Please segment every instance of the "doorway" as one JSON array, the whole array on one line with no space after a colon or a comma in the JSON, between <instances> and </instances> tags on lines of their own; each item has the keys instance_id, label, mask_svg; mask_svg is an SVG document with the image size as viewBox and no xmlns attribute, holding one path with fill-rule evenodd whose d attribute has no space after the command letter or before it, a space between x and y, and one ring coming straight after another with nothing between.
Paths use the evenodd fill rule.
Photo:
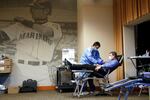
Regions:
<instances>
[{"instance_id":1,"label":"doorway","mask_svg":"<svg viewBox=\"0 0 150 100\"><path fill-rule=\"evenodd\" d=\"M147 49L150 49L150 30L149 25L150 27L150 22L149 20L145 21L145 19L143 23L143 21L140 21L132 23L132 25L127 25L123 27L123 37L124 53L124 68L125 78L132 76L136 76L138 72L140 69L135 68L134 66L128 57L135 56L143 55ZM135 61L133 62L135 63L137 67L139 63ZM148 63L150 62L150 61L147 61L143 63L149 62ZM143 20L142 18L141 20Z\"/></svg>"}]
</instances>

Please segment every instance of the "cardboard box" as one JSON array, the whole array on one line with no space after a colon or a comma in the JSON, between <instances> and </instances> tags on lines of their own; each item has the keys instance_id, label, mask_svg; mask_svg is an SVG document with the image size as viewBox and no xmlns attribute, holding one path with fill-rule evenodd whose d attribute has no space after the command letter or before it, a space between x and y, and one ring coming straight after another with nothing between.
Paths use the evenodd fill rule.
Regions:
<instances>
[{"instance_id":1,"label":"cardboard box","mask_svg":"<svg viewBox=\"0 0 150 100\"><path fill-rule=\"evenodd\" d=\"M12 59L4 59L4 65L12 65L13 63L12 64Z\"/></svg>"},{"instance_id":2,"label":"cardboard box","mask_svg":"<svg viewBox=\"0 0 150 100\"><path fill-rule=\"evenodd\" d=\"M7 65L13 66L11 65L13 65L12 60L13 59L3 59L5 60L0 60L0 66Z\"/></svg>"},{"instance_id":3,"label":"cardboard box","mask_svg":"<svg viewBox=\"0 0 150 100\"><path fill-rule=\"evenodd\" d=\"M8 94L15 94L19 93L19 87L8 87Z\"/></svg>"},{"instance_id":4,"label":"cardboard box","mask_svg":"<svg viewBox=\"0 0 150 100\"><path fill-rule=\"evenodd\" d=\"M0 66L0 73L11 73L12 67L13 66L7 66L9 65L5 66L7 65L3 66Z\"/></svg>"}]
</instances>

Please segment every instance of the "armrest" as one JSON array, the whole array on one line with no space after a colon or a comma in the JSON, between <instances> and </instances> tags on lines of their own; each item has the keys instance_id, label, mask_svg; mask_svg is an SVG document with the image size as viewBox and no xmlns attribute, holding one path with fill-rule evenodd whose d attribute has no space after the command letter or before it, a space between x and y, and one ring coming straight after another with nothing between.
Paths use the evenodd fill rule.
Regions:
<instances>
[{"instance_id":1,"label":"armrest","mask_svg":"<svg viewBox=\"0 0 150 100\"><path fill-rule=\"evenodd\" d=\"M77 79L82 80L82 79L86 79L90 74L91 72L92 74L93 70L72 70L72 72L73 72L75 76L73 76Z\"/></svg>"},{"instance_id":2,"label":"armrest","mask_svg":"<svg viewBox=\"0 0 150 100\"><path fill-rule=\"evenodd\" d=\"M110 70L109 69L107 73L104 77L105 79L108 78L109 74L110 74Z\"/></svg>"},{"instance_id":3,"label":"armrest","mask_svg":"<svg viewBox=\"0 0 150 100\"><path fill-rule=\"evenodd\" d=\"M94 71L92 70L73 70L71 71L75 73L78 72L83 72L90 73Z\"/></svg>"}]
</instances>

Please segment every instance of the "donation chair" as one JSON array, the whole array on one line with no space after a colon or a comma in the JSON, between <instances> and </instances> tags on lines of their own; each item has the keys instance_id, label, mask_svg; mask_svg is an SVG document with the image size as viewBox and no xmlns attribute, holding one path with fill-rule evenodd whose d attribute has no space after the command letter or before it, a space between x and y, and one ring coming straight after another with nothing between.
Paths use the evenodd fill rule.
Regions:
<instances>
[{"instance_id":1,"label":"donation chair","mask_svg":"<svg viewBox=\"0 0 150 100\"><path fill-rule=\"evenodd\" d=\"M106 71L102 70L104 71L102 76L100 73L97 73L96 77L89 77L89 75L95 71L91 70L72 70L72 73L73 71L75 77L73 81L71 82L75 82L76 85L73 95L74 96L80 97L82 95L83 89L89 79L99 79L97 80L102 79L104 83L103 84L99 83L100 88L103 90L104 90L105 86L108 86L109 84L109 77L108 79L109 74L115 70L122 64L123 60L123 55L118 55L117 58L119 62L119 64L115 67L114 68L109 70L104 70ZM66 61L68 65L71 64L69 61ZM80 73L83 73L81 77Z\"/></svg>"},{"instance_id":2,"label":"donation chair","mask_svg":"<svg viewBox=\"0 0 150 100\"><path fill-rule=\"evenodd\" d=\"M109 74L115 70L120 66L121 66L121 65L123 62L123 57L124 59L123 55L117 55L117 59L119 63L118 65L111 69L107 70L106 69L106 73L103 77L106 82L109 83L109 77L108 79Z\"/></svg>"},{"instance_id":3,"label":"donation chair","mask_svg":"<svg viewBox=\"0 0 150 100\"><path fill-rule=\"evenodd\" d=\"M100 83L99 81L99 85L102 90L102 92L97 94L96 95L96 96L101 95L112 95L110 93L106 93L104 90L104 88L109 87L110 86L109 81L109 74L115 70L120 66L122 65L124 56L122 55L117 55L117 59L119 63L118 64L118 65L111 69L105 71L106 74L102 77L104 78L99 77L96 79L102 79L103 81L103 83Z\"/></svg>"}]
</instances>

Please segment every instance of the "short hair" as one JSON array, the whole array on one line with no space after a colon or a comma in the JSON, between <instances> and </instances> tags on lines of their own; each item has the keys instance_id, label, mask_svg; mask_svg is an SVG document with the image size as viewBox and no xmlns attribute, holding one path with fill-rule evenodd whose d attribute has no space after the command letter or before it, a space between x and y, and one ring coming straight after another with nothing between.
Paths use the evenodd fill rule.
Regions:
<instances>
[{"instance_id":1,"label":"short hair","mask_svg":"<svg viewBox=\"0 0 150 100\"><path fill-rule=\"evenodd\" d=\"M93 43L93 46L99 46L100 48L100 42L97 41Z\"/></svg>"},{"instance_id":2,"label":"short hair","mask_svg":"<svg viewBox=\"0 0 150 100\"><path fill-rule=\"evenodd\" d=\"M117 53L114 51L112 51L108 54L112 54L116 59L117 57Z\"/></svg>"}]
</instances>

